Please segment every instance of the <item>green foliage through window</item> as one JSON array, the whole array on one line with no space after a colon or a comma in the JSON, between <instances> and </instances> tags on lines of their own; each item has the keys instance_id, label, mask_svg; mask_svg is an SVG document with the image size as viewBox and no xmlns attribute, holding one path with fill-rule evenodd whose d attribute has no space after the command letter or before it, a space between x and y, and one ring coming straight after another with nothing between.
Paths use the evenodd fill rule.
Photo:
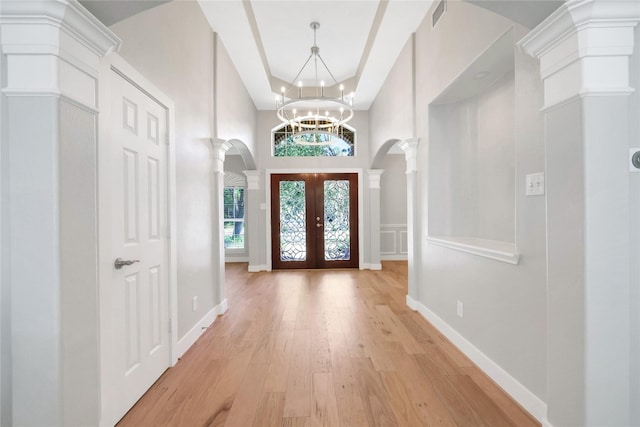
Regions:
<instances>
[{"instance_id":1,"label":"green foliage through window","mask_svg":"<svg viewBox=\"0 0 640 427\"><path fill-rule=\"evenodd\" d=\"M244 249L244 203L245 189L242 187L224 187L224 244L225 248L238 249Z\"/></svg>"}]
</instances>

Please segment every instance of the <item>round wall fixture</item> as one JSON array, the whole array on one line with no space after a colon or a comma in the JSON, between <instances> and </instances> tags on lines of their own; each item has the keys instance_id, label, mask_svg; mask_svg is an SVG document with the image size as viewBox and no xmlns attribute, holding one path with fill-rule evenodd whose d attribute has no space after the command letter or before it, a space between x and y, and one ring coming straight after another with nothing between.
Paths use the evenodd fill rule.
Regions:
<instances>
[{"instance_id":1,"label":"round wall fixture","mask_svg":"<svg viewBox=\"0 0 640 427\"><path fill-rule=\"evenodd\" d=\"M632 154L631 158L631 162L633 166L637 169L640 169L640 151L636 151L636 152Z\"/></svg>"}]
</instances>

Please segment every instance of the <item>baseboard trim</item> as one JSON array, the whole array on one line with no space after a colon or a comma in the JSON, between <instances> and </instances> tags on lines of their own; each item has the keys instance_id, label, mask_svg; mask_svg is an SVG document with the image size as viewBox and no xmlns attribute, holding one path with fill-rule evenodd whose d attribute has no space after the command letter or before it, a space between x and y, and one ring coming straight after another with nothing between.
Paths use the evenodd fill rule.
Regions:
<instances>
[{"instance_id":1,"label":"baseboard trim","mask_svg":"<svg viewBox=\"0 0 640 427\"><path fill-rule=\"evenodd\" d=\"M545 427L552 427L547 418L547 407L544 402L520 383L496 363L477 348L443 320L420 302L415 300L407 295L407 306L417 311L436 328L499 386Z\"/></svg>"},{"instance_id":2,"label":"baseboard trim","mask_svg":"<svg viewBox=\"0 0 640 427\"><path fill-rule=\"evenodd\" d=\"M214 307L187 332L182 338L178 340L177 347L177 357L180 358L197 340L204 332L216 319L218 315L223 314L227 311L228 307L227 298L222 303Z\"/></svg>"},{"instance_id":3,"label":"baseboard trim","mask_svg":"<svg viewBox=\"0 0 640 427\"><path fill-rule=\"evenodd\" d=\"M417 301L410 296L411 295L406 295L406 305L411 309L415 311L419 310L418 309L418 306Z\"/></svg>"},{"instance_id":4,"label":"baseboard trim","mask_svg":"<svg viewBox=\"0 0 640 427\"><path fill-rule=\"evenodd\" d=\"M381 270L382 268L382 264L380 263L375 263L377 264L371 263L362 263L359 269L362 270Z\"/></svg>"},{"instance_id":5,"label":"baseboard trim","mask_svg":"<svg viewBox=\"0 0 640 427\"><path fill-rule=\"evenodd\" d=\"M248 272L253 272L268 271L268 269L266 265L251 265L251 263L248 267Z\"/></svg>"}]
</instances>

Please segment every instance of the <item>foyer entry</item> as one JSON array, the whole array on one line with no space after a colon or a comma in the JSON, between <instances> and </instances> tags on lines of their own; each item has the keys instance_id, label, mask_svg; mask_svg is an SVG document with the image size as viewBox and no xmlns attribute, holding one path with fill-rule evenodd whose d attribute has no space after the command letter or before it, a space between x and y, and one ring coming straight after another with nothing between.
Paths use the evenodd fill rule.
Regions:
<instances>
[{"instance_id":1,"label":"foyer entry","mask_svg":"<svg viewBox=\"0 0 640 427\"><path fill-rule=\"evenodd\" d=\"M271 209L273 269L318 268L358 268L358 181L356 173L317 173L313 174L271 174Z\"/></svg>"}]
</instances>

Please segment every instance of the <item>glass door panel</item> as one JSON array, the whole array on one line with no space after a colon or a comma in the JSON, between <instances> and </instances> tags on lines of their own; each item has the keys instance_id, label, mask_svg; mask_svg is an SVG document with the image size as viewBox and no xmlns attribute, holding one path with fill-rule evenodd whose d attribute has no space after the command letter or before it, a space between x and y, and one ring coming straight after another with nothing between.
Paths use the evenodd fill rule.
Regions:
<instances>
[{"instance_id":1,"label":"glass door panel","mask_svg":"<svg viewBox=\"0 0 640 427\"><path fill-rule=\"evenodd\" d=\"M280 261L284 262L297 261L306 261L307 257L306 218L306 208L305 181L280 181L279 186L280 222Z\"/></svg>"},{"instance_id":2,"label":"glass door panel","mask_svg":"<svg viewBox=\"0 0 640 427\"><path fill-rule=\"evenodd\" d=\"M324 261L346 260L350 260L350 220L349 197L349 180L324 180Z\"/></svg>"}]
</instances>

